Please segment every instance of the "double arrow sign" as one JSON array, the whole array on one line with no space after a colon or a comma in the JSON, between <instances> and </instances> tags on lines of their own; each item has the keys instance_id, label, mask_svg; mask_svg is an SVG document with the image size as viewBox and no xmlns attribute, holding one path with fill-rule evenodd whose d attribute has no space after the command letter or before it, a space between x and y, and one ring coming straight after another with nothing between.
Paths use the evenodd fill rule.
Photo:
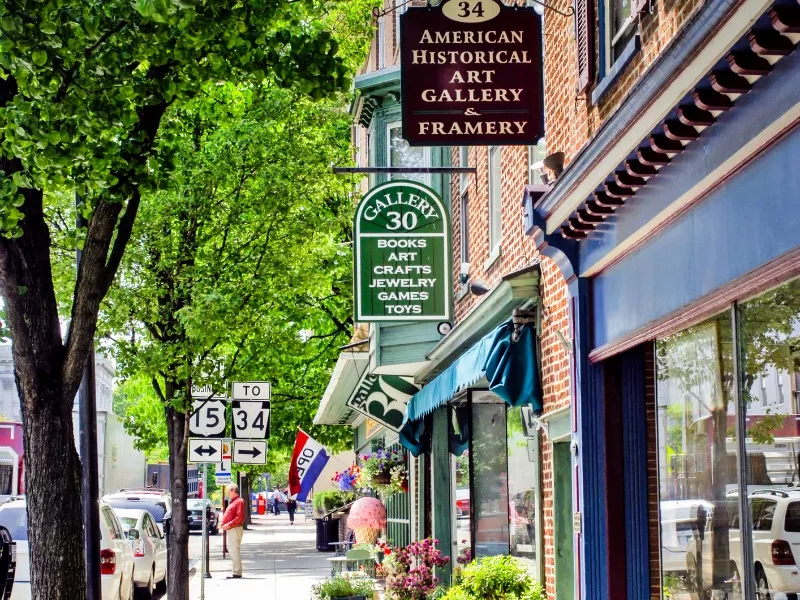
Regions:
<instances>
[{"instance_id":1,"label":"double arrow sign","mask_svg":"<svg viewBox=\"0 0 800 600\"><path fill-rule=\"evenodd\" d=\"M218 463L222 461L223 453L223 439L216 439L190 438L189 443L189 463ZM232 462L242 464L266 464L267 442L260 440L233 440Z\"/></svg>"}]
</instances>

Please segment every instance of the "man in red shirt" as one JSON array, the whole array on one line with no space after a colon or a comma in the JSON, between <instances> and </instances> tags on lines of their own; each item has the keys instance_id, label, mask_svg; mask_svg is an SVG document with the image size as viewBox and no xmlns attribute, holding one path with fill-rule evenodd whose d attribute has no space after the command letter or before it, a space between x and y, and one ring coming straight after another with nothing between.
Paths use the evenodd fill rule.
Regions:
<instances>
[{"instance_id":1,"label":"man in red shirt","mask_svg":"<svg viewBox=\"0 0 800 600\"><path fill-rule=\"evenodd\" d=\"M242 578L241 547L241 542L243 535L243 527L245 519L245 504L243 499L239 495L239 488L235 484L228 487L228 494L230 502L224 514L220 528L224 531L228 531L227 540L227 544L232 560L232 574L226 578L230 579Z\"/></svg>"}]
</instances>

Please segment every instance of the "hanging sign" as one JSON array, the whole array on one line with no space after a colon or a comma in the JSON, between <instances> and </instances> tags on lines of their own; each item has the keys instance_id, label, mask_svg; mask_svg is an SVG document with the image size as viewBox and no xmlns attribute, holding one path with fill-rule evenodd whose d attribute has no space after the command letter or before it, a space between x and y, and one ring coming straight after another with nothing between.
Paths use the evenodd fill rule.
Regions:
<instances>
[{"instance_id":1,"label":"hanging sign","mask_svg":"<svg viewBox=\"0 0 800 600\"><path fill-rule=\"evenodd\" d=\"M449 232L449 218L443 202L431 188L413 181L391 181L371 189L358 206L355 218L355 305L357 322L399 321L450 321L451 290Z\"/></svg>"},{"instance_id":2,"label":"hanging sign","mask_svg":"<svg viewBox=\"0 0 800 600\"><path fill-rule=\"evenodd\" d=\"M446 0L437 6L410 6L401 17L401 82L403 137L413 146L460 145L535 144L544 133L542 74L541 19L532 7L507 6L498 0Z\"/></svg>"},{"instance_id":3,"label":"hanging sign","mask_svg":"<svg viewBox=\"0 0 800 600\"><path fill-rule=\"evenodd\" d=\"M365 374L346 404L369 418L394 431L399 431L403 421L407 405L411 398L420 388L413 383L413 378L393 375L383 375Z\"/></svg>"}]
</instances>

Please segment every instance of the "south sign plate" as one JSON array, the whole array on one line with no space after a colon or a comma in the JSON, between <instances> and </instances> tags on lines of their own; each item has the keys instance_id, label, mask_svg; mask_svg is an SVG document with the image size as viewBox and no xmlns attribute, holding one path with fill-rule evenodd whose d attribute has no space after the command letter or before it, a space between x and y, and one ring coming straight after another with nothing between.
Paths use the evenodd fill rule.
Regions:
<instances>
[{"instance_id":1,"label":"south sign plate","mask_svg":"<svg viewBox=\"0 0 800 600\"><path fill-rule=\"evenodd\" d=\"M535 144L545 131L543 118L541 20L532 7L508 6L497 0L446 0L437 6L410 6L400 18L401 34L401 82L403 137L411 146Z\"/></svg>"},{"instance_id":2,"label":"south sign plate","mask_svg":"<svg viewBox=\"0 0 800 600\"><path fill-rule=\"evenodd\" d=\"M403 321L449 321L451 306L451 280L449 234L449 216L443 203L434 190L417 182L400 180L388 182L371 189L359 204L355 218L355 305L357 322Z\"/></svg>"}]
</instances>

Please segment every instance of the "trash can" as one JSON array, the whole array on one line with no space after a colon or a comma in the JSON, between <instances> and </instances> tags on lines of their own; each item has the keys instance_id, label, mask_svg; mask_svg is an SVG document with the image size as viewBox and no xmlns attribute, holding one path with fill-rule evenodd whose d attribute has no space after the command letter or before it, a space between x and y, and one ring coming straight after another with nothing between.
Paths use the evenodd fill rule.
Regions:
<instances>
[{"instance_id":1,"label":"trash can","mask_svg":"<svg viewBox=\"0 0 800 600\"><path fill-rule=\"evenodd\" d=\"M339 518L333 518L329 516L325 518L315 519L316 523L316 542L317 550L321 552L332 552L336 547L329 545L339 541Z\"/></svg>"}]
</instances>

